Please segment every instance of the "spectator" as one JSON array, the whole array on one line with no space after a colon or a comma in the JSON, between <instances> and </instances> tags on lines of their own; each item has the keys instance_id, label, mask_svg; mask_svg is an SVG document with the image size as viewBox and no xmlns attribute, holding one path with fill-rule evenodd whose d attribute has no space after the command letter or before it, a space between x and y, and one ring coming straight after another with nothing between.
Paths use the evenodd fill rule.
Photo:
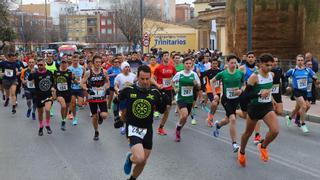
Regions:
<instances>
[{"instance_id":1,"label":"spectator","mask_svg":"<svg viewBox=\"0 0 320 180\"><path fill-rule=\"evenodd\" d=\"M311 53L312 52L307 52L305 56L306 62L311 61L312 63L312 70L316 73L317 73L319 68L318 61ZM317 93L315 83L313 83L312 86L312 100L311 104L315 104L316 102L317 97Z\"/></svg>"}]
</instances>

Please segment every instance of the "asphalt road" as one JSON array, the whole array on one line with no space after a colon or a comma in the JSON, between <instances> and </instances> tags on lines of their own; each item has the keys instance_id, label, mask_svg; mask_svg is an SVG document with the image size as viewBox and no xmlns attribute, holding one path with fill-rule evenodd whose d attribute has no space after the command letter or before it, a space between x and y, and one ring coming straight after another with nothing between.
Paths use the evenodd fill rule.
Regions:
<instances>
[{"instance_id":1,"label":"asphalt road","mask_svg":"<svg viewBox=\"0 0 320 180\"><path fill-rule=\"evenodd\" d=\"M240 168L236 160L236 154L232 152L228 126L221 130L219 138L212 137L212 128L206 127L205 121L206 113L199 109L197 115L198 125L192 126L189 121L187 126L182 131L182 141L178 143L174 142L174 129L178 118L172 109L169 120L165 127L168 132L167 136L161 137L154 133L154 148L147 165L140 178L142 180L222 180L231 179L243 180L247 179L268 180L283 180L320 179L320 160L319 156L320 142L320 124L309 123L310 134L304 134L296 127L289 128L285 126L283 118L279 118L281 129L279 136L269 148L271 160L267 163L260 162L259 153L251 138L247 151L247 168ZM25 100L21 98L16 115L11 116L11 108L0 107L0 179L7 180L41 180L46 179L51 180L87 180L92 179L119 180L128 178L123 174L123 164L128 147L127 139L119 134L119 130L113 129L113 119L111 115L103 124L100 131L100 141L96 142L92 140L94 132L90 120L88 107L79 111L79 125L75 127L71 126L71 122L67 122L67 131L63 132L59 128L58 103L54 105L56 113L52 121L53 134L49 135L45 132L43 137L37 136L38 122L25 117L26 109ZM243 119L238 119L238 136L242 133L245 126ZM216 114L215 119L221 119L225 114L221 111ZM155 120L154 128L158 126L159 120ZM263 135L267 127L263 125Z\"/></svg>"}]
</instances>

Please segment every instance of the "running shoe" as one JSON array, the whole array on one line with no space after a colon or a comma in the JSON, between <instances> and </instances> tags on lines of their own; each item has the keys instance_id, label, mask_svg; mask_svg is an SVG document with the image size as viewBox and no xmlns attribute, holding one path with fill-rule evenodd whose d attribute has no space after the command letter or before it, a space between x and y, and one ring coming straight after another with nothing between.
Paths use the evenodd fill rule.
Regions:
<instances>
[{"instance_id":1,"label":"running shoe","mask_svg":"<svg viewBox=\"0 0 320 180\"><path fill-rule=\"evenodd\" d=\"M43 128L39 128L38 134L39 136L43 136Z\"/></svg>"},{"instance_id":2,"label":"running shoe","mask_svg":"<svg viewBox=\"0 0 320 180\"><path fill-rule=\"evenodd\" d=\"M5 95L2 96L3 102L5 99Z\"/></svg>"},{"instance_id":3,"label":"running shoe","mask_svg":"<svg viewBox=\"0 0 320 180\"><path fill-rule=\"evenodd\" d=\"M156 118L160 116L160 113L157 111L154 112L154 117L156 117Z\"/></svg>"},{"instance_id":4,"label":"running shoe","mask_svg":"<svg viewBox=\"0 0 320 180\"><path fill-rule=\"evenodd\" d=\"M4 107L7 107L9 104L9 99L10 98L6 99L5 104L4 102Z\"/></svg>"},{"instance_id":5,"label":"running shoe","mask_svg":"<svg viewBox=\"0 0 320 180\"><path fill-rule=\"evenodd\" d=\"M258 144L258 148L260 151L260 159L265 162L267 162L269 159L269 157L267 148L262 148L261 146L263 145L260 143Z\"/></svg>"},{"instance_id":6,"label":"running shoe","mask_svg":"<svg viewBox=\"0 0 320 180\"><path fill-rule=\"evenodd\" d=\"M103 119L100 114L99 112L98 117L98 123L100 126L103 122Z\"/></svg>"},{"instance_id":7,"label":"running shoe","mask_svg":"<svg viewBox=\"0 0 320 180\"><path fill-rule=\"evenodd\" d=\"M176 142L180 142L181 141L181 130L179 131L178 129L177 131L177 127L176 129L175 136L176 134L175 140Z\"/></svg>"},{"instance_id":8,"label":"running shoe","mask_svg":"<svg viewBox=\"0 0 320 180\"><path fill-rule=\"evenodd\" d=\"M261 135L258 135L254 137L254 144L257 145L258 145L259 141L260 143L262 139Z\"/></svg>"},{"instance_id":9,"label":"running shoe","mask_svg":"<svg viewBox=\"0 0 320 180\"><path fill-rule=\"evenodd\" d=\"M61 123L61 129L62 131L66 131L66 123L67 122L63 121Z\"/></svg>"},{"instance_id":10,"label":"running shoe","mask_svg":"<svg viewBox=\"0 0 320 180\"><path fill-rule=\"evenodd\" d=\"M191 124L193 125L197 125L197 121L194 119L192 119Z\"/></svg>"},{"instance_id":11,"label":"running shoe","mask_svg":"<svg viewBox=\"0 0 320 180\"><path fill-rule=\"evenodd\" d=\"M32 120L36 120L36 114L34 113L32 113Z\"/></svg>"},{"instance_id":12,"label":"running shoe","mask_svg":"<svg viewBox=\"0 0 320 180\"><path fill-rule=\"evenodd\" d=\"M69 113L67 119L71 121L72 119L73 121L73 114L71 113L70 115Z\"/></svg>"},{"instance_id":13,"label":"running shoe","mask_svg":"<svg viewBox=\"0 0 320 180\"><path fill-rule=\"evenodd\" d=\"M167 132L162 128L158 128L158 134L163 136L167 135Z\"/></svg>"},{"instance_id":14,"label":"running shoe","mask_svg":"<svg viewBox=\"0 0 320 180\"><path fill-rule=\"evenodd\" d=\"M240 165L240 166L245 167L246 165L246 158L245 154L241 154L239 149L238 154L238 161Z\"/></svg>"},{"instance_id":15,"label":"running shoe","mask_svg":"<svg viewBox=\"0 0 320 180\"><path fill-rule=\"evenodd\" d=\"M46 126L46 129L48 134L52 134L52 130L51 130L50 126Z\"/></svg>"},{"instance_id":16,"label":"running shoe","mask_svg":"<svg viewBox=\"0 0 320 180\"><path fill-rule=\"evenodd\" d=\"M237 143L233 143L235 144L232 144L233 152L236 153L237 153L240 147L239 146Z\"/></svg>"},{"instance_id":17,"label":"running shoe","mask_svg":"<svg viewBox=\"0 0 320 180\"><path fill-rule=\"evenodd\" d=\"M306 125L304 124L305 125L301 125L300 129L301 129L303 133L309 133L309 131Z\"/></svg>"},{"instance_id":18,"label":"running shoe","mask_svg":"<svg viewBox=\"0 0 320 180\"><path fill-rule=\"evenodd\" d=\"M100 132L96 131L95 132L93 140L96 141L100 140L99 139L99 133Z\"/></svg>"},{"instance_id":19,"label":"running shoe","mask_svg":"<svg viewBox=\"0 0 320 180\"><path fill-rule=\"evenodd\" d=\"M124 171L126 175L129 175L131 172L132 166L132 162L130 158L132 154L133 153L129 152L126 154L126 159L124 165Z\"/></svg>"},{"instance_id":20,"label":"running shoe","mask_svg":"<svg viewBox=\"0 0 320 180\"><path fill-rule=\"evenodd\" d=\"M26 117L29 118L30 118L31 113L31 109L28 109L27 112Z\"/></svg>"},{"instance_id":21,"label":"running shoe","mask_svg":"<svg viewBox=\"0 0 320 180\"><path fill-rule=\"evenodd\" d=\"M12 109L12 114L16 114L16 109Z\"/></svg>"},{"instance_id":22,"label":"running shoe","mask_svg":"<svg viewBox=\"0 0 320 180\"><path fill-rule=\"evenodd\" d=\"M219 137L219 131L218 124L219 126L218 121L215 121L214 126L215 127L213 133L214 138L215 137Z\"/></svg>"},{"instance_id":23,"label":"running shoe","mask_svg":"<svg viewBox=\"0 0 320 180\"><path fill-rule=\"evenodd\" d=\"M75 117L73 119L72 125L75 126L78 124L78 119L79 118Z\"/></svg>"},{"instance_id":24,"label":"running shoe","mask_svg":"<svg viewBox=\"0 0 320 180\"><path fill-rule=\"evenodd\" d=\"M291 118L288 114L285 118L286 119L286 123L287 127L291 127Z\"/></svg>"},{"instance_id":25,"label":"running shoe","mask_svg":"<svg viewBox=\"0 0 320 180\"><path fill-rule=\"evenodd\" d=\"M121 135L125 135L126 133L126 128L125 127L121 127L120 129L120 133Z\"/></svg>"}]
</instances>

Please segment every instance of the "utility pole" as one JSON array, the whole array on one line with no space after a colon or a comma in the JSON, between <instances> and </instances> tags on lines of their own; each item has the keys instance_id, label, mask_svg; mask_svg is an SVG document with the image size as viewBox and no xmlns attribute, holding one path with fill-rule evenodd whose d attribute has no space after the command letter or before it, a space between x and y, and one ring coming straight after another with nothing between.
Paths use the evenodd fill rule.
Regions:
<instances>
[{"instance_id":1,"label":"utility pole","mask_svg":"<svg viewBox=\"0 0 320 180\"><path fill-rule=\"evenodd\" d=\"M47 0L45 0L45 45L47 45L47 32L48 24L48 20L47 17L48 19L47 14Z\"/></svg>"},{"instance_id":2,"label":"utility pole","mask_svg":"<svg viewBox=\"0 0 320 180\"><path fill-rule=\"evenodd\" d=\"M140 35L140 43L141 41L140 45L141 51L143 55L143 49L144 49L142 41L143 35L143 0L140 0L140 29L141 27L140 32L141 30Z\"/></svg>"},{"instance_id":3,"label":"utility pole","mask_svg":"<svg viewBox=\"0 0 320 180\"><path fill-rule=\"evenodd\" d=\"M248 15L247 13L248 18L247 21L248 25L247 28L248 26L247 35L247 49L248 51L252 51L252 32L253 24L252 26L253 21L252 23L253 15L253 0L247 0L247 9Z\"/></svg>"}]
</instances>

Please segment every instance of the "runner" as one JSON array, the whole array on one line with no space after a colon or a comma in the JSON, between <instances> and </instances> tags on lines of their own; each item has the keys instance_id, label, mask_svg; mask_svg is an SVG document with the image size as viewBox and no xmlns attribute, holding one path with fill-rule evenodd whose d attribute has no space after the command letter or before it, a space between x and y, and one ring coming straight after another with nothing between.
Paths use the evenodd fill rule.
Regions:
<instances>
[{"instance_id":1,"label":"runner","mask_svg":"<svg viewBox=\"0 0 320 180\"><path fill-rule=\"evenodd\" d=\"M84 94L82 89L81 88L80 83L85 71L85 69L81 66L79 64L79 56L77 55L73 55L72 58L72 66L69 66L68 69L72 72L73 76L76 79L72 82L71 89L71 95L72 93L71 102L70 110L71 110L73 116L70 116L70 119L73 119L72 125L76 125L78 124L77 109L77 104L79 108L83 106L83 102Z\"/></svg>"},{"instance_id":2,"label":"runner","mask_svg":"<svg viewBox=\"0 0 320 180\"><path fill-rule=\"evenodd\" d=\"M6 98L5 95L4 89L2 83L3 77L1 74L0 79L0 90L2 94L2 98L4 102ZM6 61L5 55L0 53L0 65L1 63L1 62Z\"/></svg>"},{"instance_id":3,"label":"runner","mask_svg":"<svg viewBox=\"0 0 320 180\"><path fill-rule=\"evenodd\" d=\"M206 81L205 85L207 98L208 99L210 100L210 108L208 114L207 123L208 127L212 127L214 125L213 120L214 115L219 104L221 95L221 89L220 87L221 83L220 81L216 81L214 85L213 83L213 88L210 82L217 74L221 72L220 68L219 70L219 65L218 60L219 59L215 58L211 60L211 69L210 69L206 71L205 70L204 77ZM215 97L213 94L213 89L215 92ZM206 103L205 101L204 106Z\"/></svg>"},{"instance_id":4,"label":"runner","mask_svg":"<svg viewBox=\"0 0 320 180\"><path fill-rule=\"evenodd\" d=\"M61 108L61 130L64 131L66 130L66 119L68 111L69 106L71 101L71 85L73 78L72 72L68 69L68 63L66 59L62 59L60 67L60 69L54 73L54 86L56 90L56 94L57 100L60 104Z\"/></svg>"},{"instance_id":5,"label":"runner","mask_svg":"<svg viewBox=\"0 0 320 180\"><path fill-rule=\"evenodd\" d=\"M300 129L305 133L308 133L309 131L305 123L305 115L306 111L310 108L311 104L307 101L308 91L308 78L311 78L318 83L317 77L315 73L310 69L305 67L304 62L304 56L299 54L296 58L296 62L297 66L296 65L295 69L290 69L286 74L286 78L292 77L293 92L296 100L296 107L294 111L292 112L291 117L287 116L286 115L287 122L287 126L290 127L292 118L298 111L300 116L301 125Z\"/></svg>"},{"instance_id":6,"label":"runner","mask_svg":"<svg viewBox=\"0 0 320 180\"><path fill-rule=\"evenodd\" d=\"M45 65L46 70L50 71L52 74L59 69L59 64L54 61L53 60L53 56L51 52L47 52L46 55L46 67ZM50 116L53 117L54 115L54 113L53 104L50 110Z\"/></svg>"},{"instance_id":7,"label":"runner","mask_svg":"<svg viewBox=\"0 0 320 180\"><path fill-rule=\"evenodd\" d=\"M114 91L115 93L114 85L114 81L117 75L121 73L120 62L116 57L112 62L113 66L107 70L107 72L110 82L109 94L108 101L108 109L111 109L112 102L114 98ZM118 108L114 108L114 116L117 117L119 112L118 113Z\"/></svg>"},{"instance_id":8,"label":"runner","mask_svg":"<svg viewBox=\"0 0 320 180\"><path fill-rule=\"evenodd\" d=\"M109 80L106 71L101 67L102 63L102 59L101 57L97 55L93 57L93 68L89 70L85 73L84 77L81 81L81 88L88 92L89 95L88 100L90 108L90 110L92 114L92 123L95 131L93 140L97 141L98 139L99 141L99 135L98 124L102 124L103 120L107 118L108 112L107 108L106 91L109 87ZM100 111L98 112L98 107Z\"/></svg>"},{"instance_id":9,"label":"runner","mask_svg":"<svg viewBox=\"0 0 320 180\"><path fill-rule=\"evenodd\" d=\"M245 150L248 140L252 134L256 126L257 121L262 119L265 123L268 126L269 130L264 140L258 144L258 148L260 152L260 157L262 161L267 162L269 158L267 147L277 136L279 132L279 126L276 114L273 110L271 93L272 94L273 79L274 73L270 72L274 62L274 60L271 54L262 54L259 59L260 61L260 69L249 78L247 84L246 88L244 92L244 96L250 98L250 102L248 106L248 114L246 122L246 129L241 138L241 146L240 150L238 154L238 161L241 166L244 167L246 166L246 161Z\"/></svg>"},{"instance_id":10,"label":"runner","mask_svg":"<svg viewBox=\"0 0 320 180\"><path fill-rule=\"evenodd\" d=\"M136 79L136 75L130 72L131 71L129 63L125 62L124 61L121 65L121 69L122 71L115 79L114 87L116 95L119 95L123 89L134 84L134 80ZM123 124L118 117L117 115L115 118L115 127L117 128L121 128L120 131L123 136L125 133L125 129L123 126ZM116 97L114 103L115 104L114 107L115 107L114 111L119 111L119 103L121 103L120 100L119 102L117 97Z\"/></svg>"},{"instance_id":11,"label":"runner","mask_svg":"<svg viewBox=\"0 0 320 180\"><path fill-rule=\"evenodd\" d=\"M2 81L4 90L5 90L6 98L4 106L8 106L9 102L10 97L11 98L12 110L12 114L15 114L16 112L17 101L16 94L16 89L18 82L17 78L20 74L19 70L19 66L16 61L15 58L15 54L11 53L9 53L8 55L8 59L9 60L0 62L0 67L2 70L1 77L2 75L3 79Z\"/></svg>"},{"instance_id":12,"label":"runner","mask_svg":"<svg viewBox=\"0 0 320 180\"><path fill-rule=\"evenodd\" d=\"M24 91L27 103L28 108L26 116L28 119L32 113L32 120L36 120L36 116L35 113L36 109L35 94L35 86L33 81L29 81L28 79L31 74L31 73L35 71L35 60L31 58L28 61L28 68L22 70L20 78L24 87Z\"/></svg>"},{"instance_id":13,"label":"runner","mask_svg":"<svg viewBox=\"0 0 320 180\"><path fill-rule=\"evenodd\" d=\"M53 87L54 80L53 75L50 71L46 70L45 63L43 59L38 59L37 62L38 70L34 72L35 71L30 71L33 73L29 75L28 80L34 82L36 90L35 91L35 100L37 108L38 114L39 123L40 125L38 133L39 136L43 136L43 129L44 125L43 118L43 113L45 112L46 123L45 126L48 134L49 134L53 133L50 127L50 110L53 103L53 99L52 94L55 91Z\"/></svg>"},{"instance_id":14,"label":"runner","mask_svg":"<svg viewBox=\"0 0 320 180\"><path fill-rule=\"evenodd\" d=\"M277 57L274 57L274 65L271 71L272 72L274 73L273 84L272 92L273 102L273 107L277 115L282 116L283 114L282 94L281 88L283 83L284 75L282 70L279 66L278 63L279 61Z\"/></svg>"},{"instance_id":15,"label":"runner","mask_svg":"<svg viewBox=\"0 0 320 180\"><path fill-rule=\"evenodd\" d=\"M183 60L184 66L184 70L177 73L172 79L173 83L178 83L178 89L176 89L177 95L178 93L177 100L177 104L179 108L179 113L180 117L176 127L176 136L175 140L176 142L180 142L181 138L181 131L187 120L187 119L191 112L194 100L194 89L200 89L200 80L198 76L195 72L192 71L192 66L193 62L191 57L188 57Z\"/></svg>"},{"instance_id":16,"label":"runner","mask_svg":"<svg viewBox=\"0 0 320 180\"><path fill-rule=\"evenodd\" d=\"M228 65L227 69L217 74L211 81L211 85L214 86L217 81L221 81L223 85L223 95L221 99L221 103L224 108L226 112L226 117L222 120L220 122L216 121L214 125L215 127L213 133L214 136L217 137L219 136L219 130L224 126L230 123L230 135L232 143L233 152L237 153L239 146L237 143L236 120L236 110L239 104L239 97L242 92L241 88L244 82L244 73L240 70L236 68L238 58L234 55L228 55L227 60ZM212 95L216 95L214 90Z\"/></svg>"},{"instance_id":17,"label":"runner","mask_svg":"<svg viewBox=\"0 0 320 180\"><path fill-rule=\"evenodd\" d=\"M162 94L158 90L151 87L151 71L149 67L145 65L141 65L138 69L137 77L138 81L136 84L131 87L127 87L120 92L119 98L121 102L121 109L123 113L123 120L126 121L126 127L127 137L129 141L129 145L131 152L127 153L125 162L124 167L124 171L126 175L130 175L133 163L135 165L129 180L136 180L142 172L151 153L152 148L153 144L153 112L157 109L160 113L164 113L166 106L165 98L162 98Z\"/></svg>"},{"instance_id":18,"label":"runner","mask_svg":"<svg viewBox=\"0 0 320 180\"><path fill-rule=\"evenodd\" d=\"M168 134L164 128L164 126L169 116L170 109L172 104L173 96L173 88L171 83L172 79L172 77L176 74L176 70L173 65L169 65L169 52L165 51L164 53L163 51L162 63L155 69L154 76L154 81L156 82L153 82L157 87L159 89L165 93L168 97L169 98L167 106L167 109L163 115L160 122L158 129L158 134L163 136Z\"/></svg>"}]
</instances>

